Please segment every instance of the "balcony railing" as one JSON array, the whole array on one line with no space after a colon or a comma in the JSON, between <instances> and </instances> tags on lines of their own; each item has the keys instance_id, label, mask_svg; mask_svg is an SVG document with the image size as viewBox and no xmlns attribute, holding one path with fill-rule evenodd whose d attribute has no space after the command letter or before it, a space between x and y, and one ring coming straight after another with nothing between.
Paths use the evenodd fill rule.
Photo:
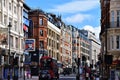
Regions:
<instances>
[{"instance_id":1,"label":"balcony railing","mask_svg":"<svg viewBox=\"0 0 120 80\"><path fill-rule=\"evenodd\" d=\"M117 22L110 22L110 28L120 28L120 20L119 22L115 21Z\"/></svg>"}]
</instances>

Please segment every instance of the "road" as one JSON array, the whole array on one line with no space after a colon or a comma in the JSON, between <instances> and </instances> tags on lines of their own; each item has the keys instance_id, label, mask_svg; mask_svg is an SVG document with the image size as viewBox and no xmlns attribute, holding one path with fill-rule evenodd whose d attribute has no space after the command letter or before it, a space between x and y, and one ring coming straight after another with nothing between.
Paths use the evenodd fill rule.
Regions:
<instances>
[{"instance_id":1,"label":"road","mask_svg":"<svg viewBox=\"0 0 120 80\"><path fill-rule=\"evenodd\" d=\"M76 78L74 77L62 77L58 80L76 80Z\"/></svg>"},{"instance_id":2,"label":"road","mask_svg":"<svg viewBox=\"0 0 120 80\"><path fill-rule=\"evenodd\" d=\"M76 80L76 75L74 74L69 74L71 75L67 75L63 76L65 75L60 75L60 76L59 80ZM38 80L38 76L34 76L30 79L24 79L27 80ZM23 78L22 78L18 80L23 80Z\"/></svg>"},{"instance_id":3,"label":"road","mask_svg":"<svg viewBox=\"0 0 120 80\"><path fill-rule=\"evenodd\" d=\"M76 80L76 75L74 74L69 74L71 75L67 75L63 76L65 75L60 75L60 79L58 80Z\"/></svg>"}]
</instances>

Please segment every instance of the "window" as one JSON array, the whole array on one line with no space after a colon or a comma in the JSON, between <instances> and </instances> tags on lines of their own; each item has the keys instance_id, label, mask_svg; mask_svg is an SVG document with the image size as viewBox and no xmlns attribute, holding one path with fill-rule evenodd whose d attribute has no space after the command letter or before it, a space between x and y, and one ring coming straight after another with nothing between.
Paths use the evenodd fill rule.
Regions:
<instances>
[{"instance_id":1,"label":"window","mask_svg":"<svg viewBox=\"0 0 120 80\"><path fill-rule=\"evenodd\" d=\"M12 26L12 18L9 18L9 22L11 23ZM14 29L14 27L11 27L11 29ZM9 24L9 23L8 22L8 24Z\"/></svg>"},{"instance_id":2,"label":"window","mask_svg":"<svg viewBox=\"0 0 120 80\"><path fill-rule=\"evenodd\" d=\"M18 39L16 36L16 46L14 47L18 48L18 43L19 45Z\"/></svg>"},{"instance_id":3,"label":"window","mask_svg":"<svg viewBox=\"0 0 120 80\"><path fill-rule=\"evenodd\" d=\"M43 36L43 30L40 30L40 36Z\"/></svg>"},{"instance_id":4,"label":"window","mask_svg":"<svg viewBox=\"0 0 120 80\"><path fill-rule=\"evenodd\" d=\"M119 49L120 45L119 47L120 43L120 36L118 34L116 37L116 48Z\"/></svg>"},{"instance_id":5,"label":"window","mask_svg":"<svg viewBox=\"0 0 120 80\"><path fill-rule=\"evenodd\" d=\"M112 44L111 42L112 46L112 50L114 47L114 39L112 35L111 38Z\"/></svg>"},{"instance_id":6,"label":"window","mask_svg":"<svg viewBox=\"0 0 120 80\"><path fill-rule=\"evenodd\" d=\"M0 0L0 10L2 7L2 0Z\"/></svg>"},{"instance_id":7,"label":"window","mask_svg":"<svg viewBox=\"0 0 120 80\"><path fill-rule=\"evenodd\" d=\"M111 27L114 27L114 11L111 11Z\"/></svg>"},{"instance_id":8,"label":"window","mask_svg":"<svg viewBox=\"0 0 120 80\"><path fill-rule=\"evenodd\" d=\"M10 1L9 3L9 11L13 10L12 9L12 6Z\"/></svg>"},{"instance_id":9,"label":"window","mask_svg":"<svg viewBox=\"0 0 120 80\"><path fill-rule=\"evenodd\" d=\"M51 40L49 38L49 46L51 46Z\"/></svg>"},{"instance_id":10,"label":"window","mask_svg":"<svg viewBox=\"0 0 120 80\"><path fill-rule=\"evenodd\" d=\"M17 11L15 10L17 10L15 5L14 7L14 13L16 14Z\"/></svg>"},{"instance_id":11,"label":"window","mask_svg":"<svg viewBox=\"0 0 120 80\"><path fill-rule=\"evenodd\" d=\"M13 36L10 35L10 47L14 48L13 47Z\"/></svg>"},{"instance_id":12,"label":"window","mask_svg":"<svg viewBox=\"0 0 120 80\"><path fill-rule=\"evenodd\" d=\"M6 7L6 0L4 0L4 1L3 4L4 2L4 7Z\"/></svg>"},{"instance_id":13,"label":"window","mask_svg":"<svg viewBox=\"0 0 120 80\"><path fill-rule=\"evenodd\" d=\"M59 51L59 43L57 43L57 48Z\"/></svg>"},{"instance_id":14,"label":"window","mask_svg":"<svg viewBox=\"0 0 120 80\"><path fill-rule=\"evenodd\" d=\"M4 15L4 25L7 25L7 17L8 16Z\"/></svg>"},{"instance_id":15,"label":"window","mask_svg":"<svg viewBox=\"0 0 120 80\"><path fill-rule=\"evenodd\" d=\"M24 46L25 44L23 39L21 39L21 49L24 49ZM20 45L19 44L19 46L20 46Z\"/></svg>"},{"instance_id":16,"label":"window","mask_svg":"<svg viewBox=\"0 0 120 80\"><path fill-rule=\"evenodd\" d=\"M12 18L9 18L9 23L10 21L12 25Z\"/></svg>"},{"instance_id":17,"label":"window","mask_svg":"<svg viewBox=\"0 0 120 80\"><path fill-rule=\"evenodd\" d=\"M0 23L2 23L2 13L0 11Z\"/></svg>"},{"instance_id":18,"label":"window","mask_svg":"<svg viewBox=\"0 0 120 80\"><path fill-rule=\"evenodd\" d=\"M41 17L39 20L39 24L42 25L43 25L43 19Z\"/></svg>"},{"instance_id":19,"label":"window","mask_svg":"<svg viewBox=\"0 0 120 80\"><path fill-rule=\"evenodd\" d=\"M58 41L60 36L58 35L57 35L57 39Z\"/></svg>"},{"instance_id":20,"label":"window","mask_svg":"<svg viewBox=\"0 0 120 80\"><path fill-rule=\"evenodd\" d=\"M54 41L52 39L52 47L54 47Z\"/></svg>"},{"instance_id":21,"label":"window","mask_svg":"<svg viewBox=\"0 0 120 80\"><path fill-rule=\"evenodd\" d=\"M14 21L14 28L16 32L17 30L17 23L18 22Z\"/></svg>"},{"instance_id":22,"label":"window","mask_svg":"<svg viewBox=\"0 0 120 80\"><path fill-rule=\"evenodd\" d=\"M44 41L40 41L40 48L44 48Z\"/></svg>"},{"instance_id":23,"label":"window","mask_svg":"<svg viewBox=\"0 0 120 80\"><path fill-rule=\"evenodd\" d=\"M117 27L120 27L120 23L119 25L120 19L120 10L118 10L117 13Z\"/></svg>"},{"instance_id":24,"label":"window","mask_svg":"<svg viewBox=\"0 0 120 80\"><path fill-rule=\"evenodd\" d=\"M51 30L49 30L49 36L51 36Z\"/></svg>"},{"instance_id":25,"label":"window","mask_svg":"<svg viewBox=\"0 0 120 80\"><path fill-rule=\"evenodd\" d=\"M59 60L59 56L60 56L58 52L57 54L57 60Z\"/></svg>"}]
</instances>

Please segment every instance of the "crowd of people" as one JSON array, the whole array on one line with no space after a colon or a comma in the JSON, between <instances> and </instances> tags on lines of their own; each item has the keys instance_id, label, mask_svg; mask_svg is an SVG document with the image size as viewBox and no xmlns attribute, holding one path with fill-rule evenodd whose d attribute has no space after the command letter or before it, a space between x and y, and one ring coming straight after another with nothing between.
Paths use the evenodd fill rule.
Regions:
<instances>
[{"instance_id":1,"label":"crowd of people","mask_svg":"<svg viewBox=\"0 0 120 80\"><path fill-rule=\"evenodd\" d=\"M98 70L94 70L89 67L86 65L83 67L80 66L79 71L79 75L84 77L81 77L86 79L84 80L100 80L99 76L100 78L99 74L100 76L99 72L96 71Z\"/></svg>"}]
</instances>

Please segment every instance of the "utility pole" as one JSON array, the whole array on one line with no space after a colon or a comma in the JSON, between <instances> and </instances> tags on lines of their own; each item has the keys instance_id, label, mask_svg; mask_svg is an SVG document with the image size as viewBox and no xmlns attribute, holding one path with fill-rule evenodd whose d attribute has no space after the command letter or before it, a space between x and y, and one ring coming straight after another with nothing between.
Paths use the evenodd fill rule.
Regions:
<instances>
[{"instance_id":1,"label":"utility pole","mask_svg":"<svg viewBox=\"0 0 120 80\"><path fill-rule=\"evenodd\" d=\"M8 77L8 80L10 80L10 65L11 67L10 62L10 29L12 26L10 22L9 23L8 27L9 29L9 44L8 57L8 62L9 68L8 75L7 79Z\"/></svg>"},{"instance_id":2,"label":"utility pole","mask_svg":"<svg viewBox=\"0 0 120 80\"><path fill-rule=\"evenodd\" d=\"M78 59L76 61L78 68L78 72L76 78L76 80L80 80L80 71L79 73L80 67L80 58L78 56Z\"/></svg>"}]
</instances>

